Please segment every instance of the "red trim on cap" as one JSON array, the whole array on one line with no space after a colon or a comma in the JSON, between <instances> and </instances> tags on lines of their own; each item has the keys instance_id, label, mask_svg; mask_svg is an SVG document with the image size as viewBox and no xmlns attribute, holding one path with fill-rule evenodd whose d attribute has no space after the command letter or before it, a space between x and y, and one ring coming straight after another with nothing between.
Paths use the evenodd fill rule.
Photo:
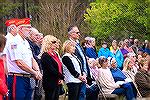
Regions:
<instances>
[{"instance_id":1,"label":"red trim on cap","mask_svg":"<svg viewBox=\"0 0 150 100\"><path fill-rule=\"evenodd\" d=\"M5 24L7 27L13 24L16 25L16 24L18 20L17 18L11 18L13 19L6 20Z\"/></svg>"},{"instance_id":2,"label":"red trim on cap","mask_svg":"<svg viewBox=\"0 0 150 100\"><path fill-rule=\"evenodd\" d=\"M16 26L23 25L30 25L30 18L22 18L24 19L19 19L16 24Z\"/></svg>"}]
</instances>

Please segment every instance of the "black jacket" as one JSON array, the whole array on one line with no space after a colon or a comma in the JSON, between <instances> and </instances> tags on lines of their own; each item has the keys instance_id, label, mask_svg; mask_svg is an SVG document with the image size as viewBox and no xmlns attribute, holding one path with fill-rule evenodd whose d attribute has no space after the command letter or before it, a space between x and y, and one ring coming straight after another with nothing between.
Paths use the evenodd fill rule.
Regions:
<instances>
[{"instance_id":1,"label":"black jacket","mask_svg":"<svg viewBox=\"0 0 150 100\"><path fill-rule=\"evenodd\" d=\"M38 56L40 53L40 47L35 43L28 39L27 40L29 43L30 47L32 51L33 56L36 61L38 64L41 70L41 66L40 59L38 57Z\"/></svg>"},{"instance_id":2,"label":"black jacket","mask_svg":"<svg viewBox=\"0 0 150 100\"><path fill-rule=\"evenodd\" d=\"M54 88L58 86L58 81L59 79L63 80L64 78L63 74L60 73L58 69L58 65L56 61L47 53L46 52L44 53L43 54L41 58L41 64L43 71L43 88L44 90L48 90L52 88Z\"/></svg>"},{"instance_id":3,"label":"black jacket","mask_svg":"<svg viewBox=\"0 0 150 100\"><path fill-rule=\"evenodd\" d=\"M86 63L87 75L87 81L89 85L92 84L93 79L92 78L90 74L90 70L88 65L85 53L82 47L81 46L80 44L80 46L81 48L85 58L86 59ZM81 55L80 56L80 52L77 48L77 47L76 45L75 53L74 53L80 61L81 63L82 61L82 72L85 72L83 66L84 66L83 63L83 59Z\"/></svg>"}]
</instances>

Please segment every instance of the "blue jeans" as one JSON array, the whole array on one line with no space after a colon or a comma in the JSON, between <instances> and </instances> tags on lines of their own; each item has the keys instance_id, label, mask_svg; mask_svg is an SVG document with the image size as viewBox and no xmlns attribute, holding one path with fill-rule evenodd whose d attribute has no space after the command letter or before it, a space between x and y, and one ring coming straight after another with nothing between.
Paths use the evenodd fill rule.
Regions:
<instances>
[{"instance_id":1,"label":"blue jeans","mask_svg":"<svg viewBox=\"0 0 150 100\"><path fill-rule=\"evenodd\" d=\"M116 94L119 95L124 94L125 95L127 100L131 100L135 99L135 95L134 94L133 89L130 83L125 83L127 84L124 84L120 87L122 88L118 88L113 91L112 94Z\"/></svg>"},{"instance_id":2,"label":"blue jeans","mask_svg":"<svg viewBox=\"0 0 150 100\"><path fill-rule=\"evenodd\" d=\"M86 83L81 83L79 96L79 100L86 100Z\"/></svg>"},{"instance_id":3,"label":"blue jeans","mask_svg":"<svg viewBox=\"0 0 150 100\"><path fill-rule=\"evenodd\" d=\"M16 100L31 100L31 96L33 91L32 90L30 83L30 78L20 76L16 76L16 89L15 87L16 93L15 92L16 96L15 94ZM14 85L13 81L14 77L11 75L9 75L8 78L8 82L9 96L9 100L13 100L12 94L13 90L13 83Z\"/></svg>"}]
</instances>

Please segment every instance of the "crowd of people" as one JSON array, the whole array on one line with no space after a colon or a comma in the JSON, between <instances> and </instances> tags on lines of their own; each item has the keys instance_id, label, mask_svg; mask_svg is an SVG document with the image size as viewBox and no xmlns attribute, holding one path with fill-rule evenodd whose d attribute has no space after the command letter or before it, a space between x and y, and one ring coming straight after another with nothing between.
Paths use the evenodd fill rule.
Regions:
<instances>
[{"instance_id":1,"label":"crowd of people","mask_svg":"<svg viewBox=\"0 0 150 100\"><path fill-rule=\"evenodd\" d=\"M150 44L148 40L146 40L143 42L139 41L138 39L134 39L132 35L129 39L125 39L121 41L119 41L119 43L115 40L113 40L110 47L108 47L108 43L104 41L96 56L94 55L96 54L95 45L92 44L96 42L95 41L92 37L87 37L86 36L85 41L83 46L90 66L89 66L92 73L95 78L95 80L99 81L100 84L104 93L107 94L115 94L119 95L121 94L125 95L127 100L131 100L136 98L139 97L149 97L150 95L150 87L148 86L150 77L149 71L150 67Z\"/></svg>"},{"instance_id":2,"label":"crowd of people","mask_svg":"<svg viewBox=\"0 0 150 100\"><path fill-rule=\"evenodd\" d=\"M118 43L116 40L113 40L109 49L107 42L103 42L101 47L98 52L96 51L95 38L91 37L86 37L84 42L81 46L79 39L81 34L77 26L69 26L68 31L68 38L63 44L61 49L61 41L57 37L50 35L43 36L36 28L32 27L30 22L30 18L26 18L20 19L14 18L6 21L5 23L7 27L7 36L0 35L0 100L6 99L7 100L33 100L34 90L36 83L42 80L42 85L44 92L45 100L59 100L59 95L62 88L62 84L66 84L68 93L68 100L97 100L100 91L106 94L110 94L123 95L128 100L134 100L138 97L150 97L150 84L149 86L150 78L150 44L148 40L145 40L142 44L138 39L134 39L133 36ZM35 83L31 83L34 79ZM60 50L62 52L60 55Z\"/></svg>"}]
</instances>

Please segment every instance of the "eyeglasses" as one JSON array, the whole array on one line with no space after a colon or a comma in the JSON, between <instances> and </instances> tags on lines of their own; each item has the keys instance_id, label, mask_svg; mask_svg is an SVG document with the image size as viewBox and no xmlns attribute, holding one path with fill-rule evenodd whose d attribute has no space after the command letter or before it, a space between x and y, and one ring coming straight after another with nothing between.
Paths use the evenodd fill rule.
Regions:
<instances>
[{"instance_id":1,"label":"eyeglasses","mask_svg":"<svg viewBox=\"0 0 150 100\"><path fill-rule=\"evenodd\" d=\"M23 26L23 28L29 28L29 29L33 27L29 26Z\"/></svg>"},{"instance_id":2,"label":"eyeglasses","mask_svg":"<svg viewBox=\"0 0 150 100\"><path fill-rule=\"evenodd\" d=\"M108 62L108 60L106 58L102 58L104 63Z\"/></svg>"},{"instance_id":3,"label":"eyeglasses","mask_svg":"<svg viewBox=\"0 0 150 100\"><path fill-rule=\"evenodd\" d=\"M26 28L33 28L31 26L27 26Z\"/></svg>"},{"instance_id":4,"label":"eyeglasses","mask_svg":"<svg viewBox=\"0 0 150 100\"><path fill-rule=\"evenodd\" d=\"M53 45L54 44L58 42L57 41L51 41Z\"/></svg>"},{"instance_id":5,"label":"eyeglasses","mask_svg":"<svg viewBox=\"0 0 150 100\"><path fill-rule=\"evenodd\" d=\"M71 33L75 33L79 35L81 33L79 32L73 32Z\"/></svg>"},{"instance_id":6,"label":"eyeglasses","mask_svg":"<svg viewBox=\"0 0 150 100\"><path fill-rule=\"evenodd\" d=\"M111 64L116 64L118 62L114 62Z\"/></svg>"}]
</instances>

